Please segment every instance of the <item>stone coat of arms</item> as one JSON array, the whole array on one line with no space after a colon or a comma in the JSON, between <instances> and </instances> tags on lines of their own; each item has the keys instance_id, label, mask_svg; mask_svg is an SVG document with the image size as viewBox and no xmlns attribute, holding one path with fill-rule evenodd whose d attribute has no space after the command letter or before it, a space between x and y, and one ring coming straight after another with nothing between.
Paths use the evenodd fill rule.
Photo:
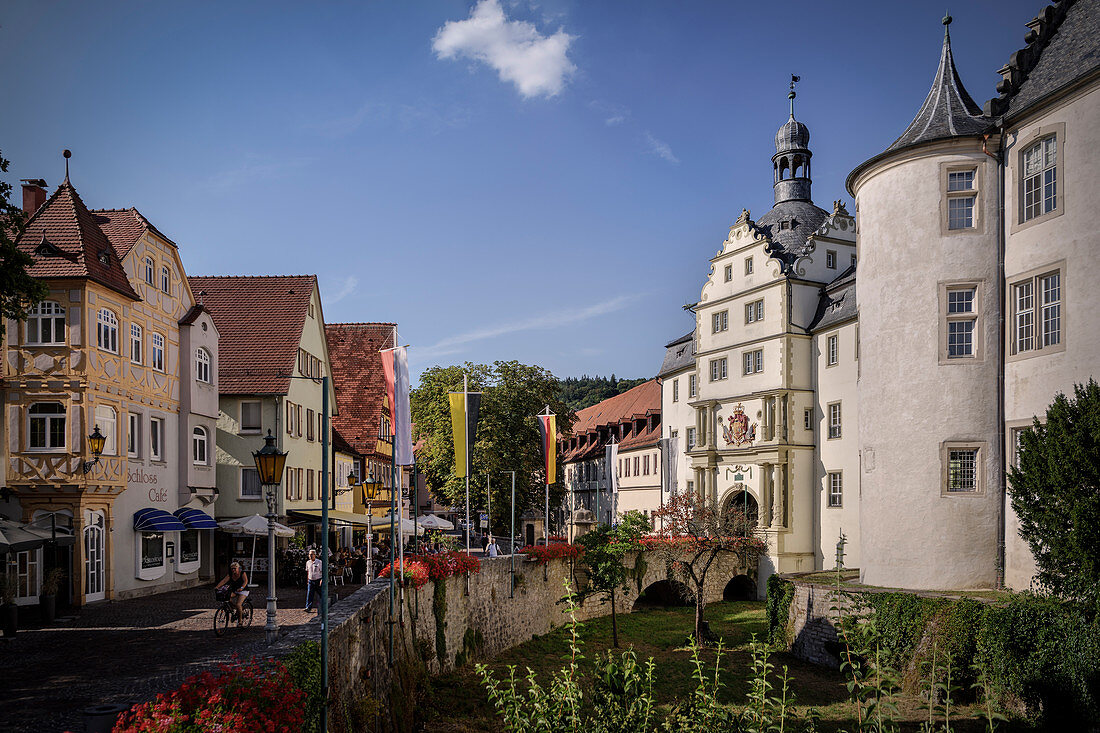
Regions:
<instances>
[{"instance_id":1,"label":"stone coat of arms","mask_svg":"<svg viewBox=\"0 0 1100 733\"><path fill-rule=\"evenodd\" d=\"M728 417L728 426L722 424L723 436L727 445L739 446L753 443L756 438L756 423L750 423L749 418L745 415L743 405L739 403L734 409L733 414Z\"/></svg>"}]
</instances>

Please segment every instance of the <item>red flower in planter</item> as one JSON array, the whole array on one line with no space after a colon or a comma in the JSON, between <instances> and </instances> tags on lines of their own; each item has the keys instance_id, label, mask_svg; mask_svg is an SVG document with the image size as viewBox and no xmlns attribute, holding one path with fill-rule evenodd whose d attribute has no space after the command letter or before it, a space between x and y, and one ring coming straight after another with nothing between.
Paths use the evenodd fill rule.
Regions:
<instances>
[{"instance_id":1,"label":"red flower in planter","mask_svg":"<svg viewBox=\"0 0 1100 733\"><path fill-rule=\"evenodd\" d=\"M571 544L556 543L546 546L534 546L526 547L521 550L530 559L534 560L539 564L544 564L550 560L559 558L572 559L578 558L582 556L584 551L579 545Z\"/></svg>"}]
</instances>

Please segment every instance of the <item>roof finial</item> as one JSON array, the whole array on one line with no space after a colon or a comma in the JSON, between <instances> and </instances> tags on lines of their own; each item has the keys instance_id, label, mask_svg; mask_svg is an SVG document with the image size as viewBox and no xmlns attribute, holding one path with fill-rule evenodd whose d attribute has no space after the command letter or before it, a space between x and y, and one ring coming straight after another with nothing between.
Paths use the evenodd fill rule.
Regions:
<instances>
[{"instance_id":1,"label":"roof finial","mask_svg":"<svg viewBox=\"0 0 1100 733\"><path fill-rule=\"evenodd\" d=\"M953 19L950 15L949 11L945 11L945 15L941 22L945 28L945 37L949 37L949 26Z\"/></svg>"},{"instance_id":2,"label":"roof finial","mask_svg":"<svg viewBox=\"0 0 1100 733\"><path fill-rule=\"evenodd\" d=\"M800 76L791 74L790 89L788 96L789 101L790 99L790 118L794 118L793 110L794 106L794 100L796 96L795 87L796 82L800 81Z\"/></svg>"},{"instance_id":3,"label":"roof finial","mask_svg":"<svg viewBox=\"0 0 1100 733\"><path fill-rule=\"evenodd\" d=\"M64 183L69 184L69 160L72 154L70 150L66 149L63 152L63 156L65 160L65 178Z\"/></svg>"}]
</instances>

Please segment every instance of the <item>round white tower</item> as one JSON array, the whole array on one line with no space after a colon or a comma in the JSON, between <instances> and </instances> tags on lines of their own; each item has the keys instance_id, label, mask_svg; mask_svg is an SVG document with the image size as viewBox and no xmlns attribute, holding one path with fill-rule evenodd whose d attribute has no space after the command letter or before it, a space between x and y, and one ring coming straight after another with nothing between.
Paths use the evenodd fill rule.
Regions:
<instances>
[{"instance_id":1,"label":"round white tower","mask_svg":"<svg viewBox=\"0 0 1100 733\"><path fill-rule=\"evenodd\" d=\"M913 122L887 150L856 168L848 177L848 188L856 200L858 225L859 391L861 483L862 582L904 588L953 589L993 586L996 577L1001 446L998 435L999 296L997 167L995 159L983 153L981 132L990 124L963 87L953 61L947 28L933 86Z\"/></svg>"}]
</instances>

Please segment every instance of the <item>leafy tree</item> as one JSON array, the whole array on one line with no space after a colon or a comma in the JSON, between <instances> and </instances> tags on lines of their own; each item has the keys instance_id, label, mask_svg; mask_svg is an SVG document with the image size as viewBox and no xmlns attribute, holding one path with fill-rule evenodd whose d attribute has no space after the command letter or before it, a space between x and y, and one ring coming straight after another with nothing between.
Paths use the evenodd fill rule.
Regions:
<instances>
[{"instance_id":1,"label":"leafy tree","mask_svg":"<svg viewBox=\"0 0 1100 733\"><path fill-rule=\"evenodd\" d=\"M16 248L15 240L25 225L26 217L21 208L9 202L13 186L5 181L0 180L0 338L4 336L5 319L12 318L21 321L26 319L28 309L48 295L48 285L28 275L27 270L35 263L32 257ZM0 153L0 172L8 172L9 162Z\"/></svg>"},{"instance_id":2,"label":"leafy tree","mask_svg":"<svg viewBox=\"0 0 1100 733\"><path fill-rule=\"evenodd\" d=\"M724 511L717 509L716 501L690 492L681 492L673 495L653 516L660 519L661 533L654 545L659 557L664 560L672 578L680 582L685 594L695 605L695 639L700 643L709 638L710 632L703 619L705 604L704 590L707 576L715 560L722 554L732 554L744 567L752 567L765 548L763 540L755 536L755 526L742 511L730 506Z\"/></svg>"},{"instance_id":3,"label":"leafy tree","mask_svg":"<svg viewBox=\"0 0 1100 733\"><path fill-rule=\"evenodd\" d=\"M1056 595L1100 607L1100 386L1091 378L1086 385L1075 385L1072 399L1059 393L1047 410L1045 424L1037 420L1020 434L1018 465L1008 468L1012 506L1020 522L1020 535L1028 544L1036 561L1039 583Z\"/></svg>"},{"instance_id":4,"label":"leafy tree","mask_svg":"<svg viewBox=\"0 0 1100 733\"><path fill-rule=\"evenodd\" d=\"M483 395L470 469L471 509L485 506L485 477L489 475L492 492L492 520L496 532L509 528L511 481L502 472L516 470L516 515L532 508L541 509L544 505L545 479L540 441L535 415L548 405L555 415L558 433L568 432L573 422L573 412L560 400L560 382L546 369L513 361L498 361L491 365L472 364L433 367L423 372L419 385L411 392L411 409L415 430L414 440L424 440L424 445L417 453L418 464L433 495L442 503L458 506L465 504L465 480L455 477L454 451L448 392L461 391L464 372L467 376L470 391L481 391ZM551 486L551 506L560 504L563 490L560 483Z\"/></svg>"},{"instance_id":5,"label":"leafy tree","mask_svg":"<svg viewBox=\"0 0 1100 733\"><path fill-rule=\"evenodd\" d=\"M568 377L562 380L562 399L572 410L580 410L622 393L645 382L647 378L629 379L618 379L613 373L609 379L600 376L590 377L586 375L579 377Z\"/></svg>"},{"instance_id":6,"label":"leafy tree","mask_svg":"<svg viewBox=\"0 0 1100 733\"><path fill-rule=\"evenodd\" d=\"M613 647L618 648L616 605L616 590L626 592L627 570L622 561L628 552L642 549L641 538L651 530L648 519L636 510L625 513L620 522L614 526L600 524L576 540L584 549L583 561L588 571L588 586L577 594L582 598L598 594L610 602L613 638Z\"/></svg>"}]
</instances>

